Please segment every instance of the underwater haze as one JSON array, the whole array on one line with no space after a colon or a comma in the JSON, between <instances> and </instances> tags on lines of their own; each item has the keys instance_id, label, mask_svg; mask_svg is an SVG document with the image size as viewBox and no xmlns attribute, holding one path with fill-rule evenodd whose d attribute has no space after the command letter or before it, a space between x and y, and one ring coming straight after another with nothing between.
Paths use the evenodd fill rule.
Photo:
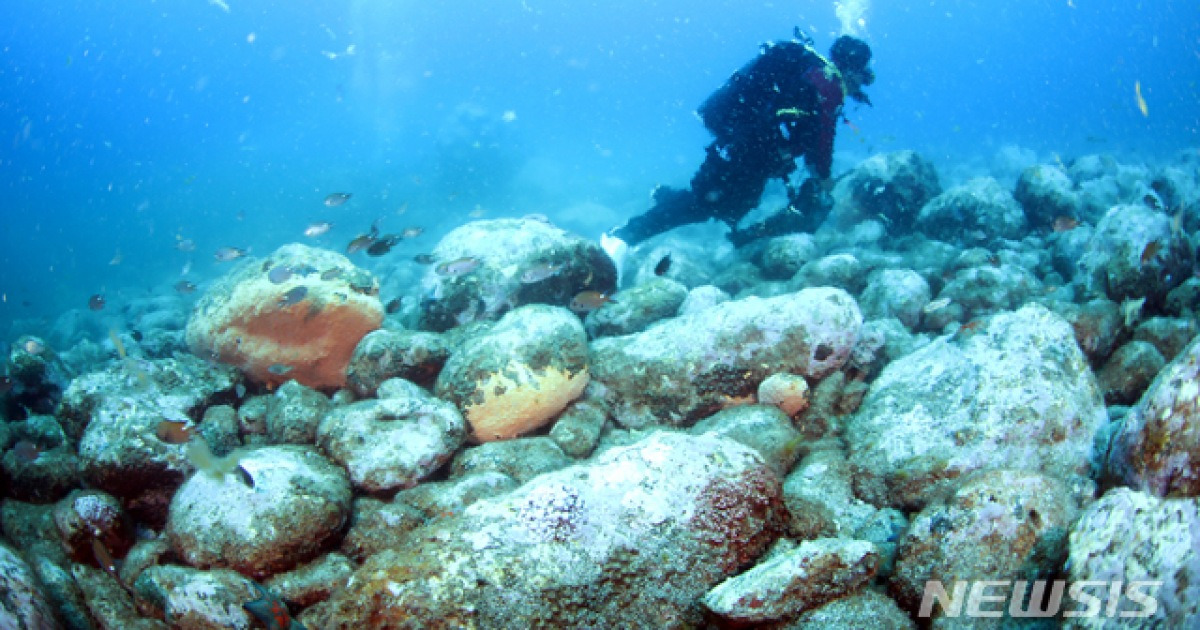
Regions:
<instances>
[{"instance_id":1,"label":"underwater haze","mask_svg":"<svg viewBox=\"0 0 1200 630\"><path fill-rule=\"evenodd\" d=\"M655 184L684 184L701 161L709 136L693 111L766 41L789 38L797 26L824 51L838 34L852 31L872 44L877 82L868 89L874 107L849 106L837 139L835 176L873 153L911 148L934 162L948 185L1022 154L1047 163L1102 152L1152 164L1200 144L1200 14L1194 1L1100 2L1093 0L876 2L606 1L492 0L407 1L131 0L115 3L62 0L9 0L0 5L0 142L3 229L0 233L0 330L10 342L20 334L46 334L61 317L104 318L122 301L172 291L181 279L201 285L227 270L213 256L220 247L238 247L263 255L288 242L301 241L338 250L377 220L385 232L420 226L426 233L400 243L390 256L411 258L432 248L442 233L475 218L545 214L556 224L591 238L647 208ZM306 238L305 228L320 221L334 224L326 234ZM88 310L91 295L104 294L108 310ZM327 194L351 193L344 205L326 206ZM355 257L368 270L383 259Z\"/></svg>"}]
</instances>

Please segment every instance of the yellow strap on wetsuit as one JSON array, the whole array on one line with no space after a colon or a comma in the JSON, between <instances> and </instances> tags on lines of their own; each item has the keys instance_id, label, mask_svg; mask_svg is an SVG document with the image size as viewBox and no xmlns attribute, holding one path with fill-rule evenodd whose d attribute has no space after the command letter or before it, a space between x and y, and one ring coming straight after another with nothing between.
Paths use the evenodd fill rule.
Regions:
<instances>
[{"instance_id":1,"label":"yellow strap on wetsuit","mask_svg":"<svg viewBox=\"0 0 1200 630\"><path fill-rule=\"evenodd\" d=\"M825 57L811 45L805 44L805 48L814 55L822 62L823 70L828 77L832 78L836 76L843 93L843 98L849 95L845 83L838 67ZM775 114L777 118L788 116L797 118L814 115L814 112L806 112L794 107L778 109Z\"/></svg>"}]
</instances>

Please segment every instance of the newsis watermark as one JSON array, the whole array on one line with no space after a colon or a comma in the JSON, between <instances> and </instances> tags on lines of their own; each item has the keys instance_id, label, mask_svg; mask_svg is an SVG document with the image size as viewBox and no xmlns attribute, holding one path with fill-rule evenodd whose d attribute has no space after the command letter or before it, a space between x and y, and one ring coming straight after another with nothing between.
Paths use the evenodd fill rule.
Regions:
<instances>
[{"instance_id":1,"label":"newsis watermark","mask_svg":"<svg viewBox=\"0 0 1200 630\"><path fill-rule=\"evenodd\" d=\"M1006 613L1013 618L1047 618L1061 615L1065 618L1146 618L1154 615L1158 608L1157 593L1163 581L1079 581L1075 582L1039 580L959 580L954 582L949 593L940 579L926 582L918 614L918 618L930 618L937 604L945 617L1002 617Z\"/></svg>"}]
</instances>

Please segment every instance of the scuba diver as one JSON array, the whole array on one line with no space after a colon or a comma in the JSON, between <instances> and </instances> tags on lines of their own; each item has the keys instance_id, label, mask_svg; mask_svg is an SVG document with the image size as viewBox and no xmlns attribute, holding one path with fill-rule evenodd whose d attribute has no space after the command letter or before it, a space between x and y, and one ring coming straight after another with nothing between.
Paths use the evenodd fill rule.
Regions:
<instances>
[{"instance_id":1,"label":"scuba diver","mask_svg":"<svg viewBox=\"0 0 1200 630\"><path fill-rule=\"evenodd\" d=\"M792 41L763 44L758 56L736 72L699 107L698 114L715 139L706 149L705 159L686 190L660 186L653 192L653 208L607 233L605 241L632 245L679 225L718 218L730 226L729 239L737 246L761 237L816 229L829 212L834 139L845 97L871 105L862 88L873 83L875 74L868 66L873 52L864 41L844 34L833 43L828 60L815 50L812 40L796 29ZM737 222L758 205L768 179L781 178L788 187L789 206L760 223L738 231ZM797 190L787 182L797 167L795 160L802 155L812 174Z\"/></svg>"}]
</instances>

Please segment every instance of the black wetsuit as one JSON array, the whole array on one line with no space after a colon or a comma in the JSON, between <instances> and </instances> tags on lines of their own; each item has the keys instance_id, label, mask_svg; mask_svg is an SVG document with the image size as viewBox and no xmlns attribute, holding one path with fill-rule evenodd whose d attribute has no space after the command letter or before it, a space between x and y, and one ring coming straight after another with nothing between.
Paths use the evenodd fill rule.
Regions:
<instances>
[{"instance_id":1,"label":"black wetsuit","mask_svg":"<svg viewBox=\"0 0 1200 630\"><path fill-rule=\"evenodd\" d=\"M845 94L840 75L835 66L800 41L764 45L759 55L736 73L701 105L698 113L715 139L706 149L705 159L687 191L663 187L655 191L655 205L643 215L637 216L612 232L632 245L676 226L717 218L733 227L758 204L768 179L785 179L796 170L795 159L802 156L819 179L830 178L834 137Z\"/></svg>"}]
</instances>

